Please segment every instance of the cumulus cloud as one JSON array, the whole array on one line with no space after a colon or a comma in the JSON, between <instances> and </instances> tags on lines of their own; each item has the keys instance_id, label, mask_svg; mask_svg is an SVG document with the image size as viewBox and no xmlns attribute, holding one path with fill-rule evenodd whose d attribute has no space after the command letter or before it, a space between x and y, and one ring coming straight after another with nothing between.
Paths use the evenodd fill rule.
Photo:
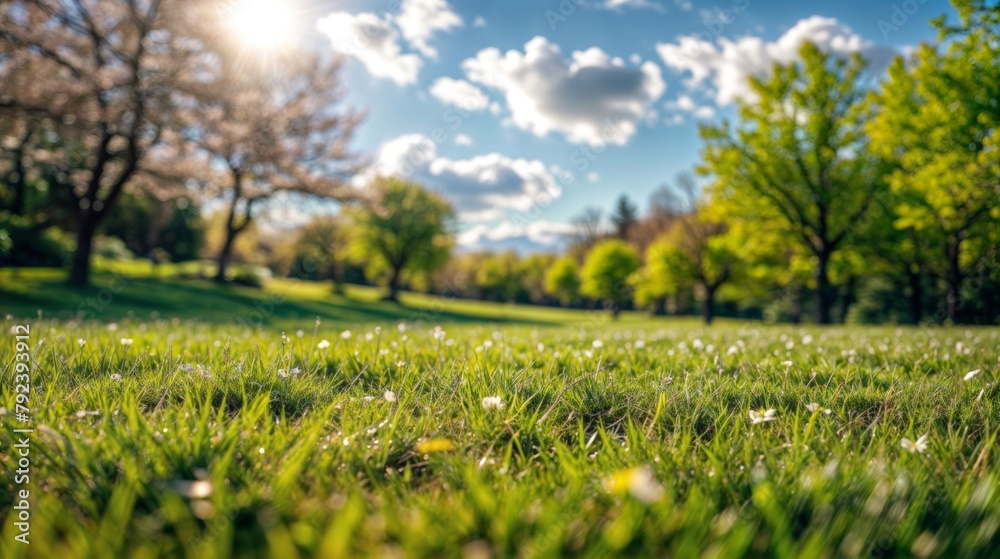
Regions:
<instances>
[{"instance_id":1,"label":"cumulus cloud","mask_svg":"<svg viewBox=\"0 0 1000 559\"><path fill-rule=\"evenodd\" d=\"M457 160L437 155L437 145L429 138L420 134L411 134L398 137L382 145L371 168L365 176L358 178L361 185L378 175L406 177L441 192L453 203L465 221L480 221L501 219L507 211L528 211L536 204L545 204L561 195L561 189L555 178L541 161L513 158L497 153L484 154L469 159Z\"/></svg>"},{"instance_id":2,"label":"cumulus cloud","mask_svg":"<svg viewBox=\"0 0 1000 559\"><path fill-rule=\"evenodd\" d=\"M437 50L428 44L436 33L448 31L463 24L461 17L453 11L446 0L403 0L398 15L385 14L333 12L317 21L317 28L330 39L333 49L362 63L373 76L393 81L401 86L415 82L423 63L422 55L428 58L437 58ZM421 54L404 53L400 43L400 35L405 39L411 49Z\"/></svg>"},{"instance_id":3,"label":"cumulus cloud","mask_svg":"<svg viewBox=\"0 0 1000 559\"><path fill-rule=\"evenodd\" d=\"M398 40L400 36L391 21L370 13L351 14L343 12L334 12L319 20L316 28L330 38L333 49L343 54L354 58L361 62L373 76L388 79L400 85L405 85L415 82L423 62L417 54L403 54Z\"/></svg>"},{"instance_id":4,"label":"cumulus cloud","mask_svg":"<svg viewBox=\"0 0 1000 559\"><path fill-rule=\"evenodd\" d=\"M470 146L474 144L474 140L469 136L465 134L459 133L454 139L454 144L457 146Z\"/></svg>"},{"instance_id":5,"label":"cumulus cloud","mask_svg":"<svg viewBox=\"0 0 1000 559\"><path fill-rule=\"evenodd\" d=\"M556 245L564 241L575 232L575 227L570 224L538 219L523 223L515 223L509 220L505 220L495 224L482 224L474 226L458 235L458 244L464 248L473 249L512 249L521 252L529 252L552 249Z\"/></svg>"},{"instance_id":6,"label":"cumulus cloud","mask_svg":"<svg viewBox=\"0 0 1000 559\"><path fill-rule=\"evenodd\" d=\"M643 119L653 102L660 98L666 88L659 67L650 60L636 66L629 66L620 58L610 56L597 47L571 53L571 59L564 59L558 46L539 36L526 43L523 52L514 49L504 53L495 48L484 49L461 64L470 81L495 89L504 95L512 124L542 137L553 131L564 134L569 141L577 143L610 143L624 145L635 132L637 123Z\"/></svg>"},{"instance_id":7,"label":"cumulus cloud","mask_svg":"<svg viewBox=\"0 0 1000 559\"><path fill-rule=\"evenodd\" d=\"M698 36L683 36L673 43L659 43L655 48L667 67L691 74L685 85L693 89L708 84L714 91L715 101L721 106L740 99L753 100L754 96L749 84L749 76L768 76L774 63L788 64L798 60L801 47L807 41L814 42L822 51L840 55L861 54L869 60L874 68L885 67L896 53L889 47L873 44L834 18L812 16L799 21L774 42L751 36L733 40L723 38L714 43Z\"/></svg>"},{"instance_id":8,"label":"cumulus cloud","mask_svg":"<svg viewBox=\"0 0 1000 559\"><path fill-rule=\"evenodd\" d=\"M446 32L463 24L461 17L452 10L450 5L444 0L403 0L400 13L396 19L396 23L401 31L403 36L411 46L425 56L431 58L437 58L437 49L428 45L428 41L439 31Z\"/></svg>"},{"instance_id":9,"label":"cumulus cloud","mask_svg":"<svg viewBox=\"0 0 1000 559\"><path fill-rule=\"evenodd\" d=\"M436 80L430 88L430 94L445 104L456 106L469 111L478 111L486 109L490 101L483 91L473 84L465 80L443 77Z\"/></svg>"}]
</instances>

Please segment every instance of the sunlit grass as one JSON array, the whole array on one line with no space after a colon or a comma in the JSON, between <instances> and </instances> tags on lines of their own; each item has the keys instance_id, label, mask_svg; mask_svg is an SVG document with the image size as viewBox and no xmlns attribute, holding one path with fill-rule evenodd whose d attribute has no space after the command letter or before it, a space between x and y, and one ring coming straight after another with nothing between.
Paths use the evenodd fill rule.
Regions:
<instances>
[{"instance_id":1,"label":"sunlit grass","mask_svg":"<svg viewBox=\"0 0 1000 559\"><path fill-rule=\"evenodd\" d=\"M3 521L3 557L128 557L547 556L861 557L870 556L986 557L1000 542L1000 473L994 453L1000 420L997 329L827 329L730 325L704 329L690 321L535 326L391 322L379 327L303 319L285 331L241 329L232 324L178 324L165 318L83 323L33 322L34 382L33 510L31 546L14 545L12 523ZM13 343L0 345L0 360L9 372ZM0 510L10 510L12 484L0 493ZM927 447L921 451L901 446L926 434ZM754 422L750 413L774 409L772 421ZM4 403L14 399L9 381L0 390ZM4 430L1 449L10 449L11 435ZM10 455L3 458L11 484Z\"/></svg>"}]
</instances>

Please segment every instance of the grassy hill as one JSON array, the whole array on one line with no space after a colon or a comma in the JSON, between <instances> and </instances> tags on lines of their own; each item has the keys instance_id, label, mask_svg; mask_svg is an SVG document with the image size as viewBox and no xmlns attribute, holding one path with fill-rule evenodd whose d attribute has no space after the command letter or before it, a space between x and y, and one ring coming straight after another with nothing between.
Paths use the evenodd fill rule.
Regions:
<instances>
[{"instance_id":1,"label":"grassy hill","mask_svg":"<svg viewBox=\"0 0 1000 559\"><path fill-rule=\"evenodd\" d=\"M219 285L207 279L186 279L177 275L175 268L164 268L155 276L147 266L102 266L94 276L91 288L82 291L70 288L65 282L65 272L57 269L0 269L0 313L18 318L36 318L41 311L45 318L66 320L78 317L100 320L179 318L189 322L216 324L243 324L281 328L290 327L319 317L325 322L346 325L395 323L401 321L448 324L463 323L516 323L524 325L561 326L607 321L607 316L602 312L483 302L412 293L403 294L401 304L379 301L380 292L372 287L348 286L344 295L334 294L330 284L290 279L271 279L263 289L233 284ZM625 315L624 322L648 321L641 314Z\"/></svg>"}]
</instances>

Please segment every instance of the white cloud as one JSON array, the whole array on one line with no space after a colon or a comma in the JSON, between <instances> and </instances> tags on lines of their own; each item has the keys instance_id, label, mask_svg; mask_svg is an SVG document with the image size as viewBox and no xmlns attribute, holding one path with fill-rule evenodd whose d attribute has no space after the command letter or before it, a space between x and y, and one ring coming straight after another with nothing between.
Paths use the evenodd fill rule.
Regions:
<instances>
[{"instance_id":1,"label":"white cloud","mask_svg":"<svg viewBox=\"0 0 1000 559\"><path fill-rule=\"evenodd\" d=\"M688 12L693 9L693 5L691 1L687 0L674 0L674 3L680 10Z\"/></svg>"},{"instance_id":2,"label":"white cloud","mask_svg":"<svg viewBox=\"0 0 1000 559\"><path fill-rule=\"evenodd\" d=\"M716 114L716 109L708 105L700 105L689 95L683 94L675 100L666 102L663 107L673 114L673 118L668 119L668 124L680 124L683 120L683 114L690 114L696 119L701 120L705 120L714 118Z\"/></svg>"},{"instance_id":3,"label":"white cloud","mask_svg":"<svg viewBox=\"0 0 1000 559\"><path fill-rule=\"evenodd\" d=\"M812 16L799 21L774 42L768 42L759 37L745 37L734 40L723 38L713 43L697 36L682 36L674 43L661 43L656 46L658 53L668 68L691 74L685 85L693 89L709 84L714 91L715 101L721 106L740 99L752 100L754 96L748 81L751 76L768 76L774 63L788 64L798 60L801 46L807 41L815 43L822 51L842 55L860 53L869 59L874 68L884 67L895 53L891 48L870 43L834 18Z\"/></svg>"},{"instance_id":4,"label":"white cloud","mask_svg":"<svg viewBox=\"0 0 1000 559\"><path fill-rule=\"evenodd\" d=\"M594 183L599 181L600 177L599 173L595 172L590 172L586 175L586 179L590 182Z\"/></svg>"},{"instance_id":5,"label":"white cloud","mask_svg":"<svg viewBox=\"0 0 1000 559\"><path fill-rule=\"evenodd\" d=\"M398 137L383 144L379 150L374 163L366 174L357 179L360 186L376 175L405 177L442 193L453 203L465 221L480 221L501 219L508 211L527 211L537 204L544 204L561 195L561 189L555 178L541 161L511 158L498 153L490 153L463 160L457 160L438 156L436 144L429 138L420 134L411 134Z\"/></svg>"},{"instance_id":6,"label":"white cloud","mask_svg":"<svg viewBox=\"0 0 1000 559\"><path fill-rule=\"evenodd\" d=\"M330 38L332 46L336 51L359 60L374 77L389 79L400 85L415 83L423 61L416 54L402 54L398 40L400 35L390 21L371 13L350 14L343 12L334 12L317 21L317 28Z\"/></svg>"},{"instance_id":7,"label":"white cloud","mask_svg":"<svg viewBox=\"0 0 1000 559\"><path fill-rule=\"evenodd\" d=\"M444 103L456 106L469 111L479 111L487 108L489 101L488 97L476 86L465 80L443 77L436 80L430 88L431 95Z\"/></svg>"},{"instance_id":8,"label":"white cloud","mask_svg":"<svg viewBox=\"0 0 1000 559\"><path fill-rule=\"evenodd\" d=\"M637 9L647 9L659 12L663 12L665 11L662 5L648 0L605 0L599 7L615 11L620 11L624 8Z\"/></svg>"},{"instance_id":9,"label":"white cloud","mask_svg":"<svg viewBox=\"0 0 1000 559\"><path fill-rule=\"evenodd\" d=\"M495 224L482 224L474 226L458 235L458 243L461 247L482 249L497 248L512 248L527 251L552 248L575 232L574 226L570 224L538 219L521 224L515 223L509 220L505 220Z\"/></svg>"},{"instance_id":10,"label":"white cloud","mask_svg":"<svg viewBox=\"0 0 1000 559\"><path fill-rule=\"evenodd\" d=\"M659 67L650 60L636 67L626 65L621 58L613 58L597 47L573 52L569 60L563 58L558 46L539 36L525 43L524 52L513 50L503 53L495 48L484 49L461 64L471 81L496 89L504 94L513 125L543 137L553 131L564 133L569 141L577 143L610 143L624 145L636 130L636 125L646 114L651 104L657 100L666 89Z\"/></svg>"},{"instance_id":11,"label":"white cloud","mask_svg":"<svg viewBox=\"0 0 1000 559\"><path fill-rule=\"evenodd\" d=\"M450 5L444 0L403 0L400 13L396 19L396 23L401 31L403 36L412 47L426 57L437 58L437 51L434 47L428 46L428 42L436 32L442 31L446 32L463 24L461 17L452 10Z\"/></svg>"},{"instance_id":12,"label":"white cloud","mask_svg":"<svg viewBox=\"0 0 1000 559\"><path fill-rule=\"evenodd\" d=\"M488 24L485 18L481 16L477 16L474 20L473 23L473 27L484 27Z\"/></svg>"},{"instance_id":13,"label":"white cloud","mask_svg":"<svg viewBox=\"0 0 1000 559\"><path fill-rule=\"evenodd\" d=\"M474 144L474 140L469 136L461 133L456 135L454 139L454 144L457 146L471 146Z\"/></svg>"}]
</instances>

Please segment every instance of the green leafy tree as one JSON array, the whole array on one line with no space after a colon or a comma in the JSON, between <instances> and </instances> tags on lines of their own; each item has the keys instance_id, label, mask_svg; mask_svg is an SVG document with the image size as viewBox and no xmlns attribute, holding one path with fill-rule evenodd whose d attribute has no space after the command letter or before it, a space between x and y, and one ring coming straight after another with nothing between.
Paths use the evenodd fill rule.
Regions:
<instances>
[{"instance_id":1,"label":"green leafy tree","mask_svg":"<svg viewBox=\"0 0 1000 559\"><path fill-rule=\"evenodd\" d=\"M555 261L545 274L545 292L558 299L562 305L569 306L577 302L580 297L581 282L579 266L574 258L566 256Z\"/></svg>"},{"instance_id":2,"label":"green leafy tree","mask_svg":"<svg viewBox=\"0 0 1000 559\"><path fill-rule=\"evenodd\" d=\"M476 276L476 283L484 299L506 302L510 302L514 300L521 288L521 281L522 277L519 260L515 252L509 251L502 254L491 254L477 271Z\"/></svg>"},{"instance_id":3,"label":"green leafy tree","mask_svg":"<svg viewBox=\"0 0 1000 559\"><path fill-rule=\"evenodd\" d=\"M683 288L693 286L701 303L703 317L706 324L711 324L714 318L716 295L721 287L734 278L740 263L733 239L727 235L727 227L701 213L687 216L678 220L675 226L659 241L650 247L647 258L647 265L650 271L649 281L663 285L663 293L672 294Z\"/></svg>"},{"instance_id":4,"label":"green leafy tree","mask_svg":"<svg viewBox=\"0 0 1000 559\"><path fill-rule=\"evenodd\" d=\"M859 56L847 60L825 54L809 42L801 48L801 64L776 65L771 78L750 80L757 100L741 102L738 126L734 128L727 120L719 126L704 126L701 131L705 143L702 173L715 177L712 196L745 219L756 220L782 232L788 243L798 244L810 253L815 261L813 275L818 323L830 323L834 293L830 273L831 262L844 241L865 214L883 183L877 158L869 154L863 126L867 105L858 79L866 64Z\"/></svg>"},{"instance_id":5,"label":"green leafy tree","mask_svg":"<svg viewBox=\"0 0 1000 559\"><path fill-rule=\"evenodd\" d=\"M441 196L416 184L393 178L379 178L370 186L372 205L347 210L352 222L353 245L352 251L356 258L366 262L373 273L383 278L387 290L384 300L397 301L404 274L431 273L445 263L453 245L453 231L456 217L453 207Z\"/></svg>"},{"instance_id":6,"label":"green leafy tree","mask_svg":"<svg viewBox=\"0 0 1000 559\"><path fill-rule=\"evenodd\" d=\"M962 15L960 28L948 29L938 20L942 35L953 38L943 46L923 44L909 60L897 57L881 90L872 96L877 110L868 127L875 152L896 164L888 179L897 204L895 226L936 247L926 265L947 284L945 312L950 321L960 320L963 287L996 247L988 240L1000 218L1000 162L996 156L1000 113L995 92L1000 90L1000 43L997 32L997 8L985 8L980 2L954 2Z\"/></svg>"},{"instance_id":7,"label":"green leafy tree","mask_svg":"<svg viewBox=\"0 0 1000 559\"><path fill-rule=\"evenodd\" d=\"M588 255L581 271L581 293L585 295L604 302L606 308L610 310L613 318L617 318L622 306L631 298L630 276L640 268L640 261L634 249L619 239L611 239L597 243Z\"/></svg>"}]
</instances>

